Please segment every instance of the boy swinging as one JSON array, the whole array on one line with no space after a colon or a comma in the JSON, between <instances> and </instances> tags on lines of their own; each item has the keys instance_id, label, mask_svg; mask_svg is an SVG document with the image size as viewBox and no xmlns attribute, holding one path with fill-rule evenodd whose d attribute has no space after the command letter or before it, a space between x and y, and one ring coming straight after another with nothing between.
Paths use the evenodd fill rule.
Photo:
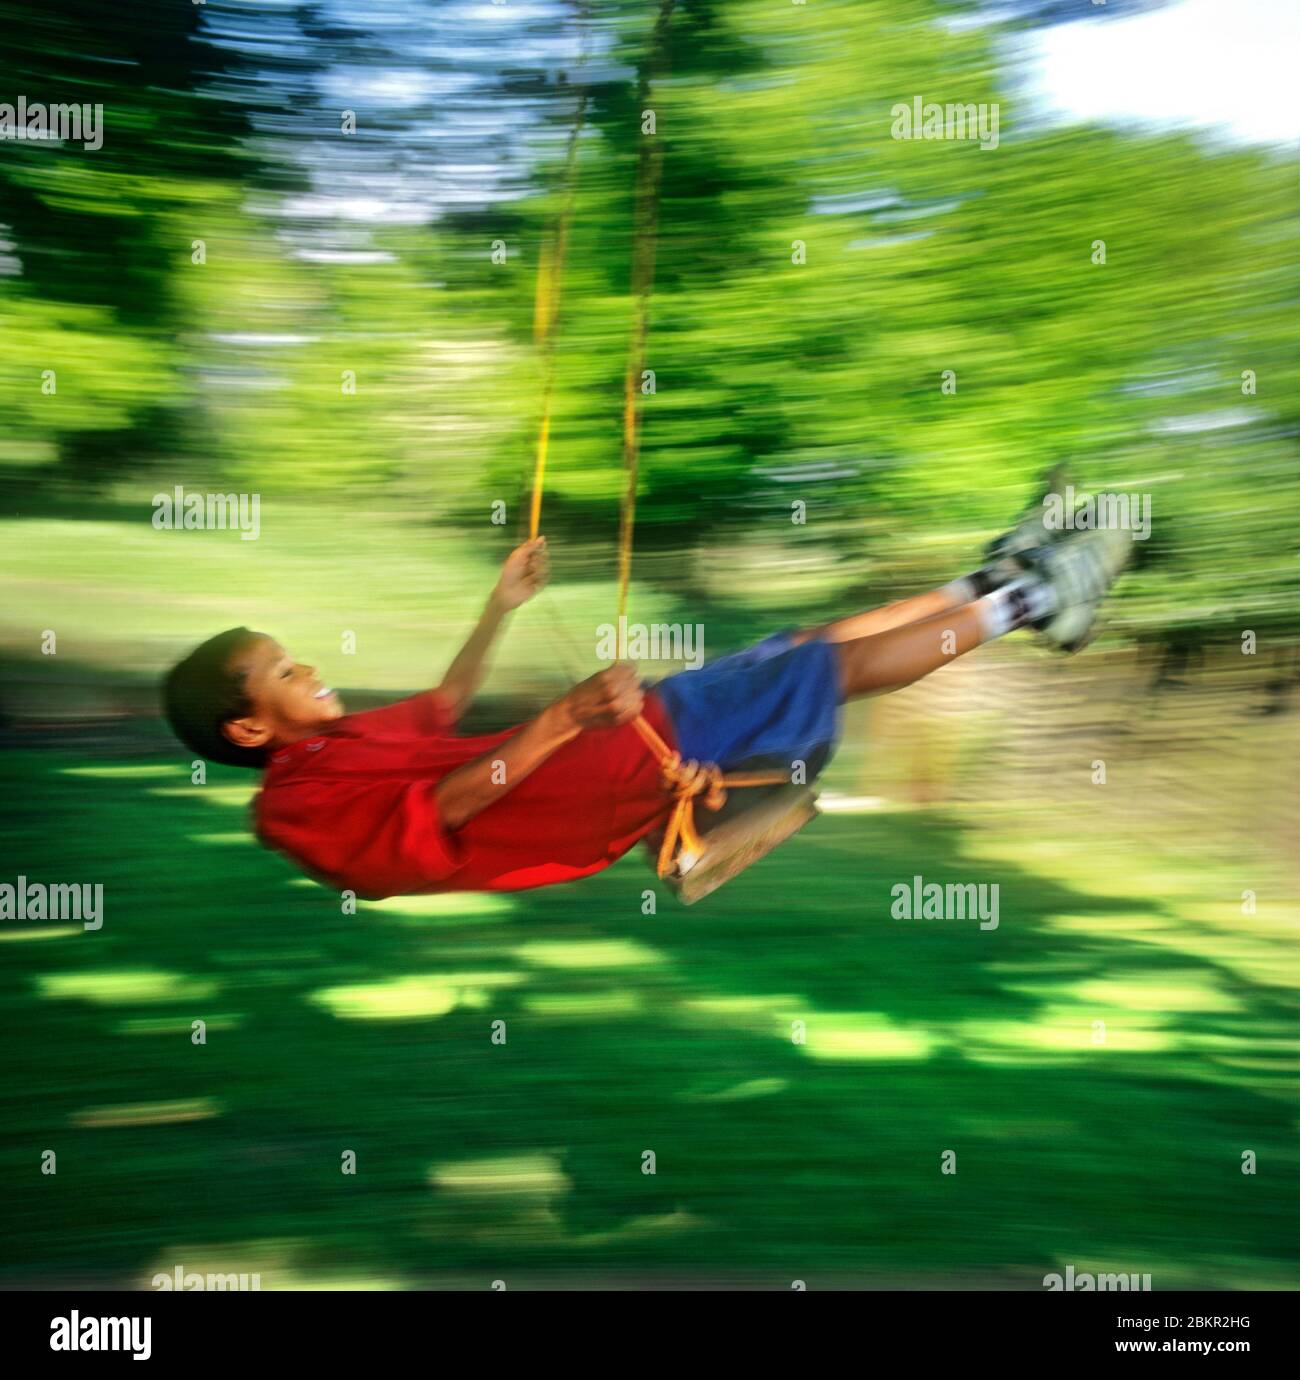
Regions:
<instances>
[{"instance_id":1,"label":"boy swinging","mask_svg":"<svg viewBox=\"0 0 1300 1380\"><path fill-rule=\"evenodd\" d=\"M527 541L509 555L479 622L439 686L380 709L349 715L312 666L297 662L271 637L237 627L206 641L170 671L164 686L164 709L177 736L198 756L264 771L254 810L257 836L321 880L369 899L425 892L526 889L575 880L601 871L666 822L675 800L725 773L761 766L813 780L834 750L842 702L903 688L984 642L1029 625L1054 648L1071 652L1087 641L1099 605L1131 553L1131 534L1108 528L1063 533L1045 529L1040 505L990 548L988 562L972 574L933 591L816 627L774 634L753 646L645 687L630 664L617 664L581 682L521 726L488 735L461 737L454 727L483 679L489 650L506 616L533 596L547 580L545 538ZM645 725L673 755L664 763L646 747Z\"/></svg>"}]
</instances>

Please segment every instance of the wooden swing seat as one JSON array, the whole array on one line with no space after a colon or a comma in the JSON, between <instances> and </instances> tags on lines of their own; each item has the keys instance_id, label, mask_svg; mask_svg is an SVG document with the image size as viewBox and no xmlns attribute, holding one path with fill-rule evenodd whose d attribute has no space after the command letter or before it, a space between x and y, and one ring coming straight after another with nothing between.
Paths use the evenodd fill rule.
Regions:
<instances>
[{"instance_id":1,"label":"wooden swing seat","mask_svg":"<svg viewBox=\"0 0 1300 1380\"><path fill-rule=\"evenodd\" d=\"M680 851L672 869L662 877L684 905L694 904L748 868L801 829L819 813L814 792L809 787L787 784L737 792L715 816L701 820L700 835L704 845L702 852ZM652 856L658 855L664 833L659 830L646 840Z\"/></svg>"}]
</instances>

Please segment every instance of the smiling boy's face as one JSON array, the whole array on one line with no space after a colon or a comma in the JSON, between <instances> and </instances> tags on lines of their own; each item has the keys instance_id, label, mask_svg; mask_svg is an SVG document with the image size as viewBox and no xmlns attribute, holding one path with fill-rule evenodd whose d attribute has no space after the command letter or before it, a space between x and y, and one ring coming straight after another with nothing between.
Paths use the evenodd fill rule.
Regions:
<instances>
[{"instance_id":1,"label":"smiling boy's face","mask_svg":"<svg viewBox=\"0 0 1300 1380\"><path fill-rule=\"evenodd\" d=\"M321 682L314 667L296 662L273 638L258 634L248 640L230 659L229 670L241 672L245 689L253 708L251 713L223 725L226 736L239 746L272 749L310 736L324 725L343 716L345 710L338 694Z\"/></svg>"}]
</instances>

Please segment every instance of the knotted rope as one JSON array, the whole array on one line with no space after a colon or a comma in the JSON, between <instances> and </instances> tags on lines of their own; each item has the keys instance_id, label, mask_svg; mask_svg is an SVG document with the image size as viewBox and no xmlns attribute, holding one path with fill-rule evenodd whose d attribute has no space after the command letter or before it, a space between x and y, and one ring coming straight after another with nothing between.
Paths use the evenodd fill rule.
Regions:
<instances>
[{"instance_id":1,"label":"knotted rope","mask_svg":"<svg viewBox=\"0 0 1300 1380\"><path fill-rule=\"evenodd\" d=\"M729 788L786 784L788 778L780 772L749 772L724 774L717 764L683 760L639 714L632 724L658 760L664 787L674 795L656 865L657 877L664 878L677 868L684 853L698 857L706 846L695 825L694 806L697 800L706 808L716 812L726 803Z\"/></svg>"}]
</instances>

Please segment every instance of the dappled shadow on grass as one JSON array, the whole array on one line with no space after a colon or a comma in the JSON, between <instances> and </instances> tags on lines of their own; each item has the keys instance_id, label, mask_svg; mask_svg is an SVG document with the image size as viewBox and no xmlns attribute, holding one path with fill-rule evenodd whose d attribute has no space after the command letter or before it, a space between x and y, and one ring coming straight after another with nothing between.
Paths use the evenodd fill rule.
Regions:
<instances>
[{"instance_id":1,"label":"dappled shadow on grass","mask_svg":"<svg viewBox=\"0 0 1300 1380\"><path fill-rule=\"evenodd\" d=\"M1107 900L1032 871L964 856L971 839L955 821L926 815L828 816L698 907L677 908L638 857L581 884L506 898L464 898L342 915L339 902L248 837L237 772L214 772L207 787L154 758L155 774L73 775L95 765L69 753L5 758L13 873L105 884L103 931L6 944L3 994L12 1084L24 1094L6 1113L5 1176L13 1197L7 1276L144 1283L156 1268L263 1269L263 1286L300 1281L487 1282L519 1272L746 1273L781 1284L795 1278L1035 1287L1058 1264L1153 1273L1155 1287L1268 1283L1283 1275L1292 1250L1279 1174L1291 1131L1279 1045L1294 1021L1284 994L1206 956L1147 941L1172 918L1161 899ZM890 918L890 888L913 877L999 885L999 926ZM58 1176L40 1176L39 1153L58 1152ZM1259 1176L1240 1173L1242 1150L1259 1154ZM207 1045L190 1042L194 1019L209 1022ZM955 1151L957 1174L940 1173L943 1152ZM340 1173L345 1151L356 1152L357 1174ZM657 891L657 915L643 914L645 891Z\"/></svg>"}]
</instances>

